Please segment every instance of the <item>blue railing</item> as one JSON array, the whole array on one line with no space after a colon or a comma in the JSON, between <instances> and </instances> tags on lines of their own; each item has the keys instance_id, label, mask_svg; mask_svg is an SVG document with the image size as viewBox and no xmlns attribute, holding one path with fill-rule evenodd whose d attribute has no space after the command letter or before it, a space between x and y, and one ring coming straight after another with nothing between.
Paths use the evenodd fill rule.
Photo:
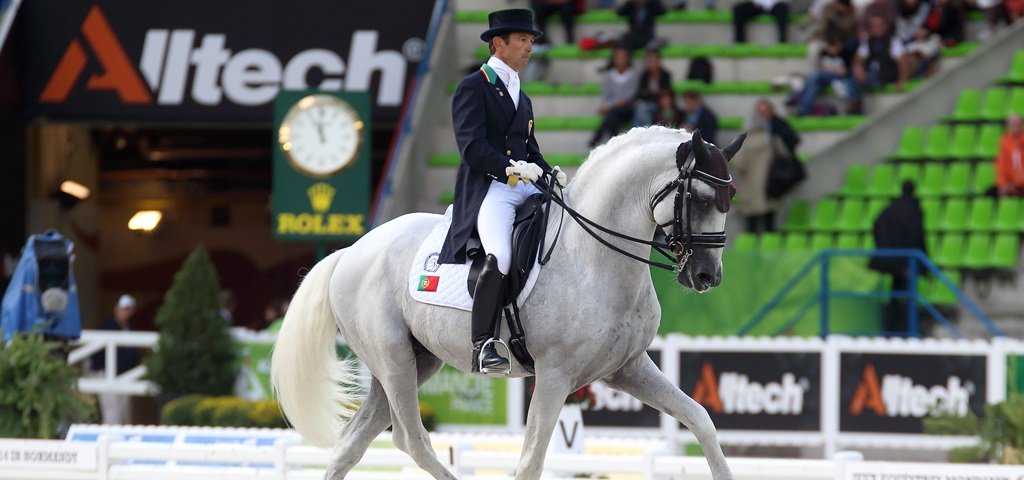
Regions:
<instances>
[{"instance_id":1,"label":"blue railing","mask_svg":"<svg viewBox=\"0 0 1024 480\"><path fill-rule=\"evenodd\" d=\"M919 249L879 249L874 250L822 250L809 261L739 330L738 335L747 335L764 320L769 313L778 306L796 285L808 276L815 267L819 267L820 289L817 295L809 298L801 305L796 314L777 330L776 335L789 330L817 303L819 307L820 322L819 335L825 337L830 333L829 316L830 301L834 298L901 298L906 300L907 328L905 332L886 332L886 334L920 337L919 307L926 311L957 338L964 337L954 325L917 290L918 280L923 268L955 295L957 299L973 316L977 318L992 336L1005 336L976 305ZM888 257L905 258L908 263L908 285L906 290L882 291L852 291L834 290L830 288L829 265L833 257Z\"/></svg>"}]
</instances>

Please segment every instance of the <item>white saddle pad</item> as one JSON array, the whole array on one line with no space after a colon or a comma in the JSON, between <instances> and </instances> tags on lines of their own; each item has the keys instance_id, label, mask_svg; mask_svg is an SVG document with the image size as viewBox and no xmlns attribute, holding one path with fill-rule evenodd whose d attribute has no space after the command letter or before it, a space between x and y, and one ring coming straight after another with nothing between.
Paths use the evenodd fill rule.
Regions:
<instances>
[{"instance_id":1,"label":"white saddle pad","mask_svg":"<svg viewBox=\"0 0 1024 480\"><path fill-rule=\"evenodd\" d=\"M452 206L449 206L440 222L434 227L418 249L410 269L409 280L409 292L415 300L429 304L471 311L473 302L468 292L467 283L471 263L459 264L438 264L439 254L452 221ZM536 282L541 267L535 263L524 288L517 299L517 305L522 306Z\"/></svg>"}]
</instances>

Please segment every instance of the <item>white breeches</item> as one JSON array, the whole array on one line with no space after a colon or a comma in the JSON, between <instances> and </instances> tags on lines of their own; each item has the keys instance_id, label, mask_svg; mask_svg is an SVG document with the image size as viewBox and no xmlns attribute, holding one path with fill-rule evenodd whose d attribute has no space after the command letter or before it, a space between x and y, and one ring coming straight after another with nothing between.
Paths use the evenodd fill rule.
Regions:
<instances>
[{"instance_id":1,"label":"white breeches","mask_svg":"<svg viewBox=\"0 0 1024 480\"><path fill-rule=\"evenodd\" d=\"M509 273L511 261L511 238L516 208L530 196L541 192L534 185L520 182L514 187L496 181L492 181L478 213L477 228L482 246L487 253L495 255L500 272L505 275Z\"/></svg>"}]
</instances>

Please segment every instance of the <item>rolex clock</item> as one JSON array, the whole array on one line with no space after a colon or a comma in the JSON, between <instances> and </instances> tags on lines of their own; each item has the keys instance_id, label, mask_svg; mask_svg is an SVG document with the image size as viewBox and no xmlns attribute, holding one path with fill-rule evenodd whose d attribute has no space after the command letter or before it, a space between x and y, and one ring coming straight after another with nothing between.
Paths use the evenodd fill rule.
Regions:
<instances>
[{"instance_id":1,"label":"rolex clock","mask_svg":"<svg viewBox=\"0 0 1024 480\"><path fill-rule=\"evenodd\" d=\"M371 104L368 92L321 91L317 90L289 91L282 90L274 101L273 150L273 185L271 198L273 235L280 240L315 241L322 246L324 241L341 241L357 239L368 230L371 183L370 137L371 125Z\"/></svg>"},{"instance_id":2,"label":"rolex clock","mask_svg":"<svg viewBox=\"0 0 1024 480\"><path fill-rule=\"evenodd\" d=\"M365 125L359 114L346 102L335 96L327 94L314 94L303 97L290 108L284 116L277 131L278 141L281 150L295 169L311 177L318 178L328 177L346 169L356 160L361 145L362 133Z\"/></svg>"}]
</instances>

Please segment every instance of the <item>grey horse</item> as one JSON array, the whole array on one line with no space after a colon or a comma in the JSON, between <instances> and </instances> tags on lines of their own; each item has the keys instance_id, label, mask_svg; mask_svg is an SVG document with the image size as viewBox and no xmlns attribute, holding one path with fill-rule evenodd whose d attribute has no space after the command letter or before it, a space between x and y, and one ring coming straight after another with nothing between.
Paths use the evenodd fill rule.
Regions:
<instances>
[{"instance_id":1,"label":"grey horse","mask_svg":"<svg viewBox=\"0 0 1024 480\"><path fill-rule=\"evenodd\" d=\"M373 229L353 245L329 255L312 268L298 287L283 323L272 356L272 384L287 419L310 441L322 447L334 445L325 479L342 479L359 461L372 441L393 423L393 443L438 480L456 478L436 457L420 418L416 390L446 363L466 372L470 372L470 312L418 303L408 295L407 273L420 242L440 219L439 215L418 213L402 216ZM670 383L645 352L658 331L661 312L648 266L607 247L577 224L566 221L549 263L544 267L521 314L536 367L536 389L531 401L516 478L523 480L541 477L546 450L566 395L598 379L679 420L694 434L706 456L715 480L733 480L707 410ZM724 149L703 142L698 134L662 127L634 128L592 151L562 195L568 206L607 229L640 239L653 239L659 224L671 238L691 238L694 232L719 232L723 246L728 203L732 193L726 162L742 145L742 135ZM704 293L721 282L721 248L698 247L678 249L677 280L685 287ZM352 366L336 358L334 343L338 329L372 375L366 399L355 409L359 395ZM652 247L601 234L616 249L646 260ZM703 164L717 168L718 176L696 175ZM530 375L513 361L512 377ZM550 222L557 222L561 208L553 208ZM719 177L726 179L723 185L707 181ZM690 152L684 163L679 154L683 150Z\"/></svg>"}]
</instances>

